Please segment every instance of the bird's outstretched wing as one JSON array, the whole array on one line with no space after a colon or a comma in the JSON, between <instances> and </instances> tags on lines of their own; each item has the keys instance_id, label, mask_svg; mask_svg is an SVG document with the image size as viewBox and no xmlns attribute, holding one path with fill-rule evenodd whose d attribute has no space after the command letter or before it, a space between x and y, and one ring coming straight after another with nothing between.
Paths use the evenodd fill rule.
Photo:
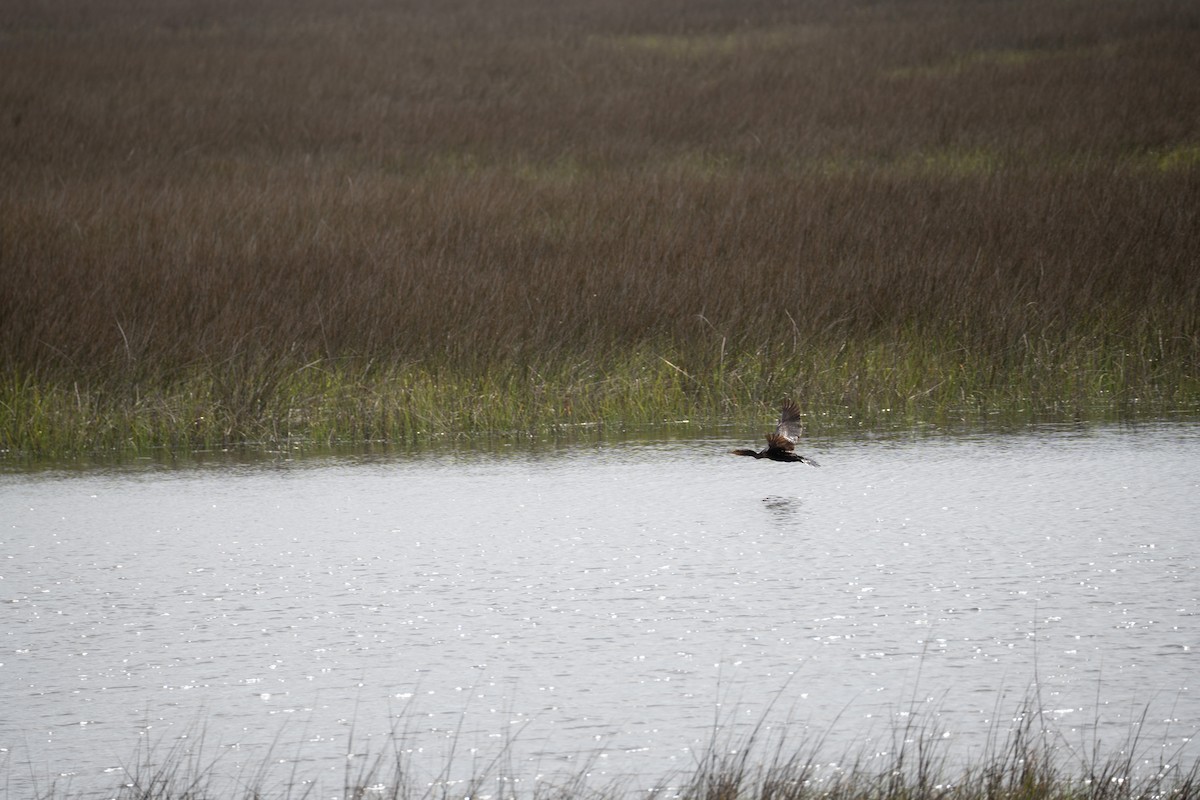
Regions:
<instances>
[{"instance_id":1,"label":"bird's outstretched wing","mask_svg":"<svg viewBox=\"0 0 1200 800\"><path fill-rule=\"evenodd\" d=\"M790 444L786 449L792 450L803 434L803 426L801 422L800 410L792 399L788 398L782 402L781 416L776 428L775 436L786 438Z\"/></svg>"},{"instance_id":2,"label":"bird's outstretched wing","mask_svg":"<svg viewBox=\"0 0 1200 800\"><path fill-rule=\"evenodd\" d=\"M795 443L783 434L776 432L767 435L768 449L786 452L793 452Z\"/></svg>"}]
</instances>

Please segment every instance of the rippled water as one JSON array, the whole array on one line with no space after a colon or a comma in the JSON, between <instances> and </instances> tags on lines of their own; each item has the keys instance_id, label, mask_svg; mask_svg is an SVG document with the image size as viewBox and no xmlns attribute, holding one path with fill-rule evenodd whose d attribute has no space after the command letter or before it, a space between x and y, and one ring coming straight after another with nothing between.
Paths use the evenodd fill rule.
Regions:
<instances>
[{"instance_id":1,"label":"rippled water","mask_svg":"<svg viewBox=\"0 0 1200 800\"><path fill-rule=\"evenodd\" d=\"M825 735L829 757L888 751L897 729L912 720L968 760L1007 725L1023 699L1033 695L1069 748L1120 748L1134 731L1147 758L1197 759L1200 698L1194 679L1200 636L1200 425L1044 431L1021 435L817 442L807 449L823 469L732 458L725 440L601 445L534 451L290 460L243 466L0 475L3 640L0 661L0 766L10 798L56 783L78 793L117 786L121 767L177 747L200 748L224 776L279 769L284 780L319 783L326 797L337 794L348 755L406 750L419 780L435 779L450 761L469 774L505 744L514 773L628 776L646 787L691 768L714 734L739 737L760 722L795 741Z\"/></svg>"}]
</instances>

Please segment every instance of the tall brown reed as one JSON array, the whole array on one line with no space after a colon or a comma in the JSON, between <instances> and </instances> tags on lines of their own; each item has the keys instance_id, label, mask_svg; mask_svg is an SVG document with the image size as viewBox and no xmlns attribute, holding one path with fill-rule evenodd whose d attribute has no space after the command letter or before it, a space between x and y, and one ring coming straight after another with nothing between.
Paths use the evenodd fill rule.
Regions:
<instances>
[{"instance_id":1,"label":"tall brown reed","mask_svg":"<svg viewBox=\"0 0 1200 800\"><path fill-rule=\"evenodd\" d=\"M934 366L962 364L972 383L962 393L984 397L1059 358L1069 374L1079 363L1055 351L1066 342L1130 392L1192 395L1200 374L1200 81L1200 8L1187 1L967 4L941 0L888 4L826 0L641 4L625 0L508 3L269 0L260 3L100 0L77 5L16 4L0 28L0 355L9 386L40 385L138 402L198 374L211 374L215 403L261 419L279 395L281 377L310 364L422 365L444 380L608 364L649 348L703 385L738 358L793 376L780 389L804 389L804 358L822 352L828 370L847 368L847 343L902 342L951 354Z\"/></svg>"}]
</instances>

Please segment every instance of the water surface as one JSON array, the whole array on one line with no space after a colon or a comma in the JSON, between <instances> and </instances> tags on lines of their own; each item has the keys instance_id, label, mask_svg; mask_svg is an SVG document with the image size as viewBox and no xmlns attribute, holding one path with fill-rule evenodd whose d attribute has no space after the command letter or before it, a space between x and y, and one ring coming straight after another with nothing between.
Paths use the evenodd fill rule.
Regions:
<instances>
[{"instance_id":1,"label":"water surface","mask_svg":"<svg viewBox=\"0 0 1200 800\"><path fill-rule=\"evenodd\" d=\"M531 777L591 771L597 781L631 775L636 788L691 769L718 729L733 740L760 724L795 741L825 735L828 758L892 750L897 729L913 720L959 758L978 754L1030 696L1055 727L1063 750L1120 749L1136 733L1142 758L1195 761L1200 702L1194 682L1200 587L1200 425L1046 430L1020 434L813 442L806 450L823 468L735 459L726 440L619 443L544 449L269 461L253 464L0 475L4 647L0 652L0 761L11 798L54 783L82 794L117 786L123 766L174 747L202 749L223 776L278 768L283 781L317 782L326 796L337 796L348 755L405 750L419 779L477 771L505 744L512 771Z\"/></svg>"}]
</instances>

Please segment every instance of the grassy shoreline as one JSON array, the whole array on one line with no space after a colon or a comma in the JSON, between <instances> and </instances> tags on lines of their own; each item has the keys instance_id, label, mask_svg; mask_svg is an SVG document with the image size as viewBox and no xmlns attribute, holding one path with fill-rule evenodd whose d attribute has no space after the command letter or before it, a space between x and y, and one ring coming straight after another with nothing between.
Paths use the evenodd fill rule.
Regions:
<instances>
[{"instance_id":1,"label":"grassy shoreline","mask_svg":"<svg viewBox=\"0 0 1200 800\"><path fill-rule=\"evenodd\" d=\"M0 391L0 457L14 460L171 454L238 447L303 450L362 443L418 444L458 438L540 438L561 436L576 428L626 429L685 424L701 430L724 426L755 429L769 421L781 396L800 398L810 435L835 435L860 429L1060 422L1139 421L1200 417L1200 381L1157 361L1150 376L1124 351L1078 351L1056 346L1054 357L1032 358L1002 372L955 349L932 352L913 343L876 342L873 346L849 343L808 353L801 364L782 367L753 358L727 359L717 370L691 367L690 360L671 350L646 352L596 370L595 362L497 367L474 374L416 366L380 366L356 361L264 364L254 369L224 365L192 368L168 383L139 383L121 388L10 376Z\"/></svg>"},{"instance_id":2,"label":"grassy shoreline","mask_svg":"<svg viewBox=\"0 0 1200 800\"><path fill-rule=\"evenodd\" d=\"M390 800L621 800L632 797L675 798L682 800L1125 800L1189 800L1200 797L1200 762L1180 761L1182 751L1162 752L1140 740L1136 723L1117 747L1104 750L1096 740L1085 753L1072 746L1048 724L1036 705L1025 703L1012 714L1008 731L992 730L983 751L952 761L942 731L913 718L892 732L890 745L878 752L854 751L831 755L823 746L824 736L801 742L789 741L787 726L773 730L763 721L737 737L717 727L706 748L696 753L692 769L655 778L626 776L597 778L593 773L600 754L575 754L579 765L559 772L538 768L532 775L521 771L519 741L506 741L498 753L475 755L466 772L454 760L453 749L446 762L432 767L414 764L415 753L424 751L398 730L381 751L365 752L350 733L341 775L306 773L297 758L278 759L268 752L259 764L243 764L232 776L220 758L206 754L204 734L182 736L164 751L145 746L123 770L123 776L107 787L87 787L115 800L290 800L297 797L328 796ZM50 780L35 784L35 800L63 800L81 795L72 787Z\"/></svg>"},{"instance_id":3,"label":"grassy shoreline","mask_svg":"<svg viewBox=\"0 0 1200 800\"><path fill-rule=\"evenodd\" d=\"M854 0L742 3L517 0L506 15L469 3L273 0L257 3L99 0L80 7L19 6L0 29L0 458L17 459L478 435L547 435L565 426L654 424L681 419L756 424L784 395L798 398L817 428L996 417L1148 419L1200 408L1200 35L1200 6L1179 0L1096 0L1083 15L1074 4L1016 0L985 7L940 0L901 5Z\"/></svg>"}]
</instances>

